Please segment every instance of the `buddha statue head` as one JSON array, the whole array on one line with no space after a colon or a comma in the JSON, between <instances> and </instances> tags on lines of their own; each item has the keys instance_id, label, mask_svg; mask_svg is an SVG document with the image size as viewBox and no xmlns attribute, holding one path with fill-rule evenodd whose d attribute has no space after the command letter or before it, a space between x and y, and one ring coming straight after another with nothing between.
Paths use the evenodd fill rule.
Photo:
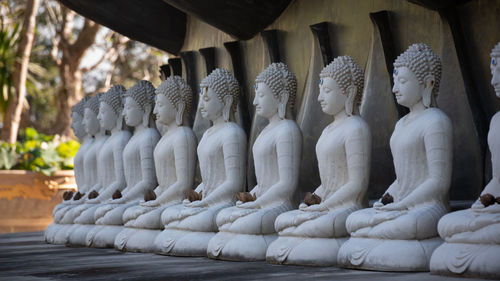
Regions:
<instances>
[{"instance_id":1,"label":"buddha statue head","mask_svg":"<svg viewBox=\"0 0 500 281\"><path fill-rule=\"evenodd\" d=\"M211 74L204 78L200 84L200 101L199 106L202 117L209 120L216 120L221 114L225 122L229 122L236 109L239 97L239 85L237 81L229 71L221 68L216 68Z\"/></svg>"},{"instance_id":2,"label":"buddha statue head","mask_svg":"<svg viewBox=\"0 0 500 281\"><path fill-rule=\"evenodd\" d=\"M99 121L97 117L99 113L99 108L100 98L102 94L103 93L99 93L89 98L85 104L84 109L83 124L87 133L93 136L97 134L100 130L100 126Z\"/></svg>"},{"instance_id":3,"label":"buddha statue head","mask_svg":"<svg viewBox=\"0 0 500 281\"><path fill-rule=\"evenodd\" d=\"M154 94L155 88L149 81L141 80L125 92L125 101L123 115L124 115L125 123L129 126L136 127L142 124L144 127L148 127L149 125L153 123L151 116L152 110L154 103Z\"/></svg>"},{"instance_id":4,"label":"buddha statue head","mask_svg":"<svg viewBox=\"0 0 500 281\"><path fill-rule=\"evenodd\" d=\"M190 86L179 76L170 76L158 86L155 92L156 94L156 100L153 112L156 116L157 122L164 125L168 125L175 120L176 124L179 126L183 125L188 113L190 112L192 104L192 92Z\"/></svg>"},{"instance_id":5,"label":"buddha statue head","mask_svg":"<svg viewBox=\"0 0 500 281\"><path fill-rule=\"evenodd\" d=\"M318 100L324 113L331 115L335 115L345 110L345 111L349 117L354 113L356 113L362 99L364 82L364 75L362 70L357 64L354 59L349 56L340 56L336 58L321 71L319 84L320 92L318 96Z\"/></svg>"},{"instance_id":6,"label":"buddha statue head","mask_svg":"<svg viewBox=\"0 0 500 281\"><path fill-rule=\"evenodd\" d=\"M500 62L499 64L500 56L500 42L495 45L495 46L492 50L490 55L491 57L491 62L490 67L492 75L491 85L493 86L497 97L500 97Z\"/></svg>"},{"instance_id":7,"label":"buddha statue head","mask_svg":"<svg viewBox=\"0 0 500 281\"><path fill-rule=\"evenodd\" d=\"M126 91L125 87L121 85L115 85L110 88L105 94L101 96L100 102L99 113L97 117L99 120L101 127L107 130L111 130L116 127L116 128L121 129L122 125L123 98Z\"/></svg>"},{"instance_id":8,"label":"buddha statue head","mask_svg":"<svg viewBox=\"0 0 500 281\"><path fill-rule=\"evenodd\" d=\"M294 105L297 87L297 81L295 76L284 63L273 63L258 75L255 81L256 83L254 87L256 92L253 103L256 108L256 113L259 115L268 119L277 114L280 119L284 119L286 116L287 107L291 107Z\"/></svg>"},{"instance_id":9,"label":"buddha statue head","mask_svg":"<svg viewBox=\"0 0 500 281\"><path fill-rule=\"evenodd\" d=\"M84 98L77 103L72 107L72 113L71 115L72 119L71 123L71 127L76 137L81 140L87 135L87 133L83 124L84 108L86 102L89 98L90 97L86 96Z\"/></svg>"},{"instance_id":10,"label":"buddha statue head","mask_svg":"<svg viewBox=\"0 0 500 281\"><path fill-rule=\"evenodd\" d=\"M421 101L426 108L436 106L435 100L438 94L441 75L441 62L439 57L432 51L430 47L422 43L418 43L410 46L405 52L398 56L394 63L394 84L393 91L399 104L409 108Z\"/></svg>"}]
</instances>

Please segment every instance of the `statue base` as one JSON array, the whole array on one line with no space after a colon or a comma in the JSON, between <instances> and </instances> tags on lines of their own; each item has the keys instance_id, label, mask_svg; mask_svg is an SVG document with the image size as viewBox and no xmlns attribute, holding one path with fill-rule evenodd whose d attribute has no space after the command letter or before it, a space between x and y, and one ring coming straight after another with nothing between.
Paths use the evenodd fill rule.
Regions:
<instances>
[{"instance_id":1,"label":"statue base","mask_svg":"<svg viewBox=\"0 0 500 281\"><path fill-rule=\"evenodd\" d=\"M431 255L436 248L443 243L442 239L438 237L422 240L388 240L369 238L354 238L352 237L340 247L337 260L338 266L347 268L383 271L429 271L429 263Z\"/></svg>"},{"instance_id":2,"label":"statue base","mask_svg":"<svg viewBox=\"0 0 500 281\"><path fill-rule=\"evenodd\" d=\"M90 224L74 224L68 231L67 245L74 246L86 246L86 238L88 234L95 226L96 225Z\"/></svg>"},{"instance_id":3,"label":"statue base","mask_svg":"<svg viewBox=\"0 0 500 281\"><path fill-rule=\"evenodd\" d=\"M72 224L59 224L56 231L54 232L53 237L52 244L65 245L67 242L68 237L68 233L69 229L74 225Z\"/></svg>"},{"instance_id":4,"label":"statue base","mask_svg":"<svg viewBox=\"0 0 500 281\"><path fill-rule=\"evenodd\" d=\"M88 232L86 239L86 246L90 247L99 248L113 248L115 239L119 232L123 230L123 226L119 225L97 225Z\"/></svg>"},{"instance_id":5,"label":"statue base","mask_svg":"<svg viewBox=\"0 0 500 281\"><path fill-rule=\"evenodd\" d=\"M270 244L266 254L266 261L273 264L307 265L310 266L333 266L337 264L337 257L340 246L347 241L348 237L338 238L316 238L304 237L280 236L279 238Z\"/></svg>"},{"instance_id":6,"label":"statue base","mask_svg":"<svg viewBox=\"0 0 500 281\"><path fill-rule=\"evenodd\" d=\"M156 238L162 231L159 229L146 229L130 228L126 227L116 236L114 244L115 249L122 251L138 252L142 252L146 253L151 252L155 252L156 248L154 242Z\"/></svg>"},{"instance_id":7,"label":"statue base","mask_svg":"<svg viewBox=\"0 0 500 281\"><path fill-rule=\"evenodd\" d=\"M430 269L432 273L447 275L455 275L470 277L493 278L495 279L500 278L500 268L499 264L500 258L500 245L492 244L476 244L454 243L449 243L445 242L434 251L430 263Z\"/></svg>"},{"instance_id":8,"label":"statue base","mask_svg":"<svg viewBox=\"0 0 500 281\"><path fill-rule=\"evenodd\" d=\"M44 233L44 238L45 242L52 244L54 243L54 239L56 235L56 233L65 225L59 224L54 222L47 227Z\"/></svg>"},{"instance_id":9,"label":"statue base","mask_svg":"<svg viewBox=\"0 0 500 281\"><path fill-rule=\"evenodd\" d=\"M177 256L201 256L205 257L207 254L207 247L211 238L215 236L215 232L201 232L189 231L174 229L164 229L155 239L154 243L157 254Z\"/></svg>"},{"instance_id":10,"label":"statue base","mask_svg":"<svg viewBox=\"0 0 500 281\"><path fill-rule=\"evenodd\" d=\"M224 232L219 232L209 241L207 252L209 258L233 261L256 261L265 260L268 247L272 242L278 238L277 234L261 235L244 234Z\"/></svg>"}]
</instances>

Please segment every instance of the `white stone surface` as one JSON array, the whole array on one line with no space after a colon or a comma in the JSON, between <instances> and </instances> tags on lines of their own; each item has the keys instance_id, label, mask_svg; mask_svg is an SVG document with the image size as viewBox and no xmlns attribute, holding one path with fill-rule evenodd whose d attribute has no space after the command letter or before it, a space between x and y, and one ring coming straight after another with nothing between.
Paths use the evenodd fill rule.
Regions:
<instances>
[{"instance_id":1,"label":"white stone surface","mask_svg":"<svg viewBox=\"0 0 500 281\"><path fill-rule=\"evenodd\" d=\"M67 232L67 243L76 246L85 246L87 234L95 223L94 216L95 211L100 205L100 204L109 200L116 189L124 189L126 185L124 174L123 161L122 157L124 148L131 137L131 132L124 128L123 123L123 105L122 101L126 89L120 85L112 87L101 97L100 108L98 117L101 127L111 132L111 136L106 140L99 152L97 164L98 172L98 183L92 189L98 192L98 196L92 199L86 198L85 203L71 211L73 218L73 225Z\"/></svg>"},{"instance_id":2,"label":"white stone surface","mask_svg":"<svg viewBox=\"0 0 500 281\"><path fill-rule=\"evenodd\" d=\"M73 209L77 208L83 204L90 188L97 182L97 156L100 149L107 138L104 131L100 126L97 118L99 107L99 94L96 95L88 99L84 104L84 113L82 121L82 124L87 135L92 136L93 139L89 146L85 148L85 154L83 154L83 179L78 187L78 192L82 195L80 199L76 200L76 193L73 197L73 200L69 200L65 202L64 207L60 208L54 212L54 222L48 229L47 233L48 241L55 244L65 244L67 241L67 232L72 223L70 216L66 219L66 215L71 213Z\"/></svg>"},{"instance_id":3,"label":"white stone surface","mask_svg":"<svg viewBox=\"0 0 500 281\"><path fill-rule=\"evenodd\" d=\"M500 206L498 202L485 207L479 199L470 208L445 215L439 222L438 227L439 234L446 242L434 251L431 261L430 268L432 272L442 274L458 274L466 276L475 276L491 278L500 278ZM496 198L500 197L500 113L497 112L491 120L488 136L488 143L491 154L492 168L492 178L482 192L481 196L489 194ZM492 74L491 83L495 90L497 97L500 97L500 62L500 42L492 50L490 67Z\"/></svg>"},{"instance_id":4,"label":"white stone surface","mask_svg":"<svg viewBox=\"0 0 500 281\"><path fill-rule=\"evenodd\" d=\"M393 91L398 103L410 109L410 113L398 121L390 141L396 175L396 179L385 192L393 197L393 202L384 205L380 199L372 208L356 211L347 218L346 227L352 237L340 247L338 258L338 264L344 267L379 270L406 271L429 271L429 258L433 250L442 242L437 235L437 222L447 211L447 198L451 179L452 153L452 125L448 117L440 110L435 107L435 97L438 93L441 70L440 60L426 44L414 44L395 60L394 83Z\"/></svg>"},{"instance_id":5,"label":"white stone surface","mask_svg":"<svg viewBox=\"0 0 500 281\"><path fill-rule=\"evenodd\" d=\"M150 82L142 80L138 82L126 92L126 98L124 108L124 118L127 125L134 128L134 133L123 150L123 160L124 174L126 182L126 187L121 191L122 197L115 199L110 199L95 210L94 217L96 226L86 235L86 245L93 247L114 247L114 241L116 236L123 228L122 226L123 222L122 217L125 210L130 207L136 204L143 198L145 193L157 186L153 156L153 151L160 137L158 131L154 127L154 123L150 115L153 107L154 88Z\"/></svg>"},{"instance_id":6,"label":"white stone surface","mask_svg":"<svg viewBox=\"0 0 500 281\"><path fill-rule=\"evenodd\" d=\"M166 208L160 217L165 229L157 237L154 244L157 252L161 254L185 256L205 256L209 240L217 233L216 216L221 209L234 205L237 192L243 191L245 186L246 160L247 143L245 134L241 127L232 121L234 111L238 102L239 86L235 78L226 69L216 69L201 82L202 93L200 97L199 108L203 118L210 120L214 123L204 134L197 148L200 169L203 182L194 190L202 195L201 200L191 201L185 199L182 204Z\"/></svg>"},{"instance_id":7,"label":"white stone surface","mask_svg":"<svg viewBox=\"0 0 500 281\"><path fill-rule=\"evenodd\" d=\"M272 263L310 265L335 265L337 261L337 254L340 246L348 237L345 222L349 214L364 207L366 203L365 197L368 184L371 146L371 134L367 123L356 113L363 89L363 72L352 58L346 56L337 58L322 70L320 76L320 92L318 98L324 113L334 116L334 121L324 129L317 143L316 148L321 185L313 192L322 199L319 204L311 205L301 204L299 209L287 212L278 216L275 223L275 228L280 237L270 245L266 255L267 261Z\"/></svg>"},{"instance_id":8,"label":"white stone surface","mask_svg":"<svg viewBox=\"0 0 500 281\"><path fill-rule=\"evenodd\" d=\"M156 199L145 202L143 200L129 208L123 213L123 220L125 227L115 238L115 248L128 251L151 252L155 251L154 242L156 237L164 227L161 221L161 214L168 207L179 204L187 197L188 190L192 189L196 164L196 138L191 128L183 125L184 121L191 109L192 97L192 91L185 81L180 76L170 76L156 89L156 104L154 110L157 118L156 122L164 127L163 134L154 151L154 157L158 186L154 189Z\"/></svg>"},{"instance_id":9,"label":"white stone surface","mask_svg":"<svg viewBox=\"0 0 500 281\"><path fill-rule=\"evenodd\" d=\"M254 159L257 184L250 193L256 196L256 201L244 202L238 201L235 206L224 209L217 216L217 224L219 231L209 242L207 252L208 256L212 258L231 260L264 260L268 246L276 237L274 222L278 215L296 207L296 192L301 154L301 144L302 138L300 130L295 122L285 118L287 105L294 103L296 91L296 77L283 63L273 63L256 78L256 92L254 102L257 114L269 120L269 124L264 128L257 138L252 149Z\"/></svg>"}]
</instances>

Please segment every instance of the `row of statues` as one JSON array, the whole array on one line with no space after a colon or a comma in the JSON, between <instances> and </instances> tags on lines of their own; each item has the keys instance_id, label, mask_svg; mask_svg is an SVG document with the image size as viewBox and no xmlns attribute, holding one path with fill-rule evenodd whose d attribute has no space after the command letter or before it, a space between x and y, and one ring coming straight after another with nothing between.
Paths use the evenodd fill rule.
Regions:
<instances>
[{"instance_id":1,"label":"row of statues","mask_svg":"<svg viewBox=\"0 0 500 281\"><path fill-rule=\"evenodd\" d=\"M82 99L72 110L72 128L82 143L74 162L78 193L65 195L63 202L53 210L54 222L46 229L45 240L50 243L97 247L112 247L124 251L153 252L166 255L187 256L207 256L214 259L250 261L261 260L279 264L328 265L375 270L402 271L423 271L500 277L500 241L500 148L499 144L500 120L497 114L492 118L488 140L492 156L493 177L476 203L469 209L448 214L448 198L452 168L452 122L436 105L441 75L441 61L426 44L413 44L394 61L394 92L397 102L409 109L409 113L397 122L390 143L397 178L372 208L366 208L371 148L371 130L359 113L364 83L363 71L350 56L338 56L320 72L318 101L323 112L334 117L334 121L325 128L317 142L316 149L321 185L299 204L298 183L302 137L299 126L286 115L295 100L298 81L284 63L273 63L256 77L254 103L256 114L269 120L252 147L257 185L245 193L247 137L234 118L239 96L239 84L226 69L216 69L200 83L199 113L213 124L198 142L191 128L185 124L193 103L193 93L180 76L170 76L156 89L148 81L140 81L128 90L121 86L114 86L105 93ZM500 98L500 42L491 53L492 85ZM203 181L193 190L197 159Z\"/></svg>"}]
</instances>

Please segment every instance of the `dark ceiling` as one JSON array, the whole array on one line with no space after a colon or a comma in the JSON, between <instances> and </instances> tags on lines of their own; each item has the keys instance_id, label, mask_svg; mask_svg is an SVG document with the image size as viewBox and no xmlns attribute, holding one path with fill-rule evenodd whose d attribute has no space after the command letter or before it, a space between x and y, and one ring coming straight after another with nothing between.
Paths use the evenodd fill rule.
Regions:
<instances>
[{"instance_id":1,"label":"dark ceiling","mask_svg":"<svg viewBox=\"0 0 500 281\"><path fill-rule=\"evenodd\" d=\"M145 43L173 54L177 54L182 48L186 33L187 13L231 35L237 39L246 40L251 38L275 21L292 0L149 0L134 0L130 1L116 0L58 0L63 4L74 11L132 39Z\"/></svg>"}]
</instances>

